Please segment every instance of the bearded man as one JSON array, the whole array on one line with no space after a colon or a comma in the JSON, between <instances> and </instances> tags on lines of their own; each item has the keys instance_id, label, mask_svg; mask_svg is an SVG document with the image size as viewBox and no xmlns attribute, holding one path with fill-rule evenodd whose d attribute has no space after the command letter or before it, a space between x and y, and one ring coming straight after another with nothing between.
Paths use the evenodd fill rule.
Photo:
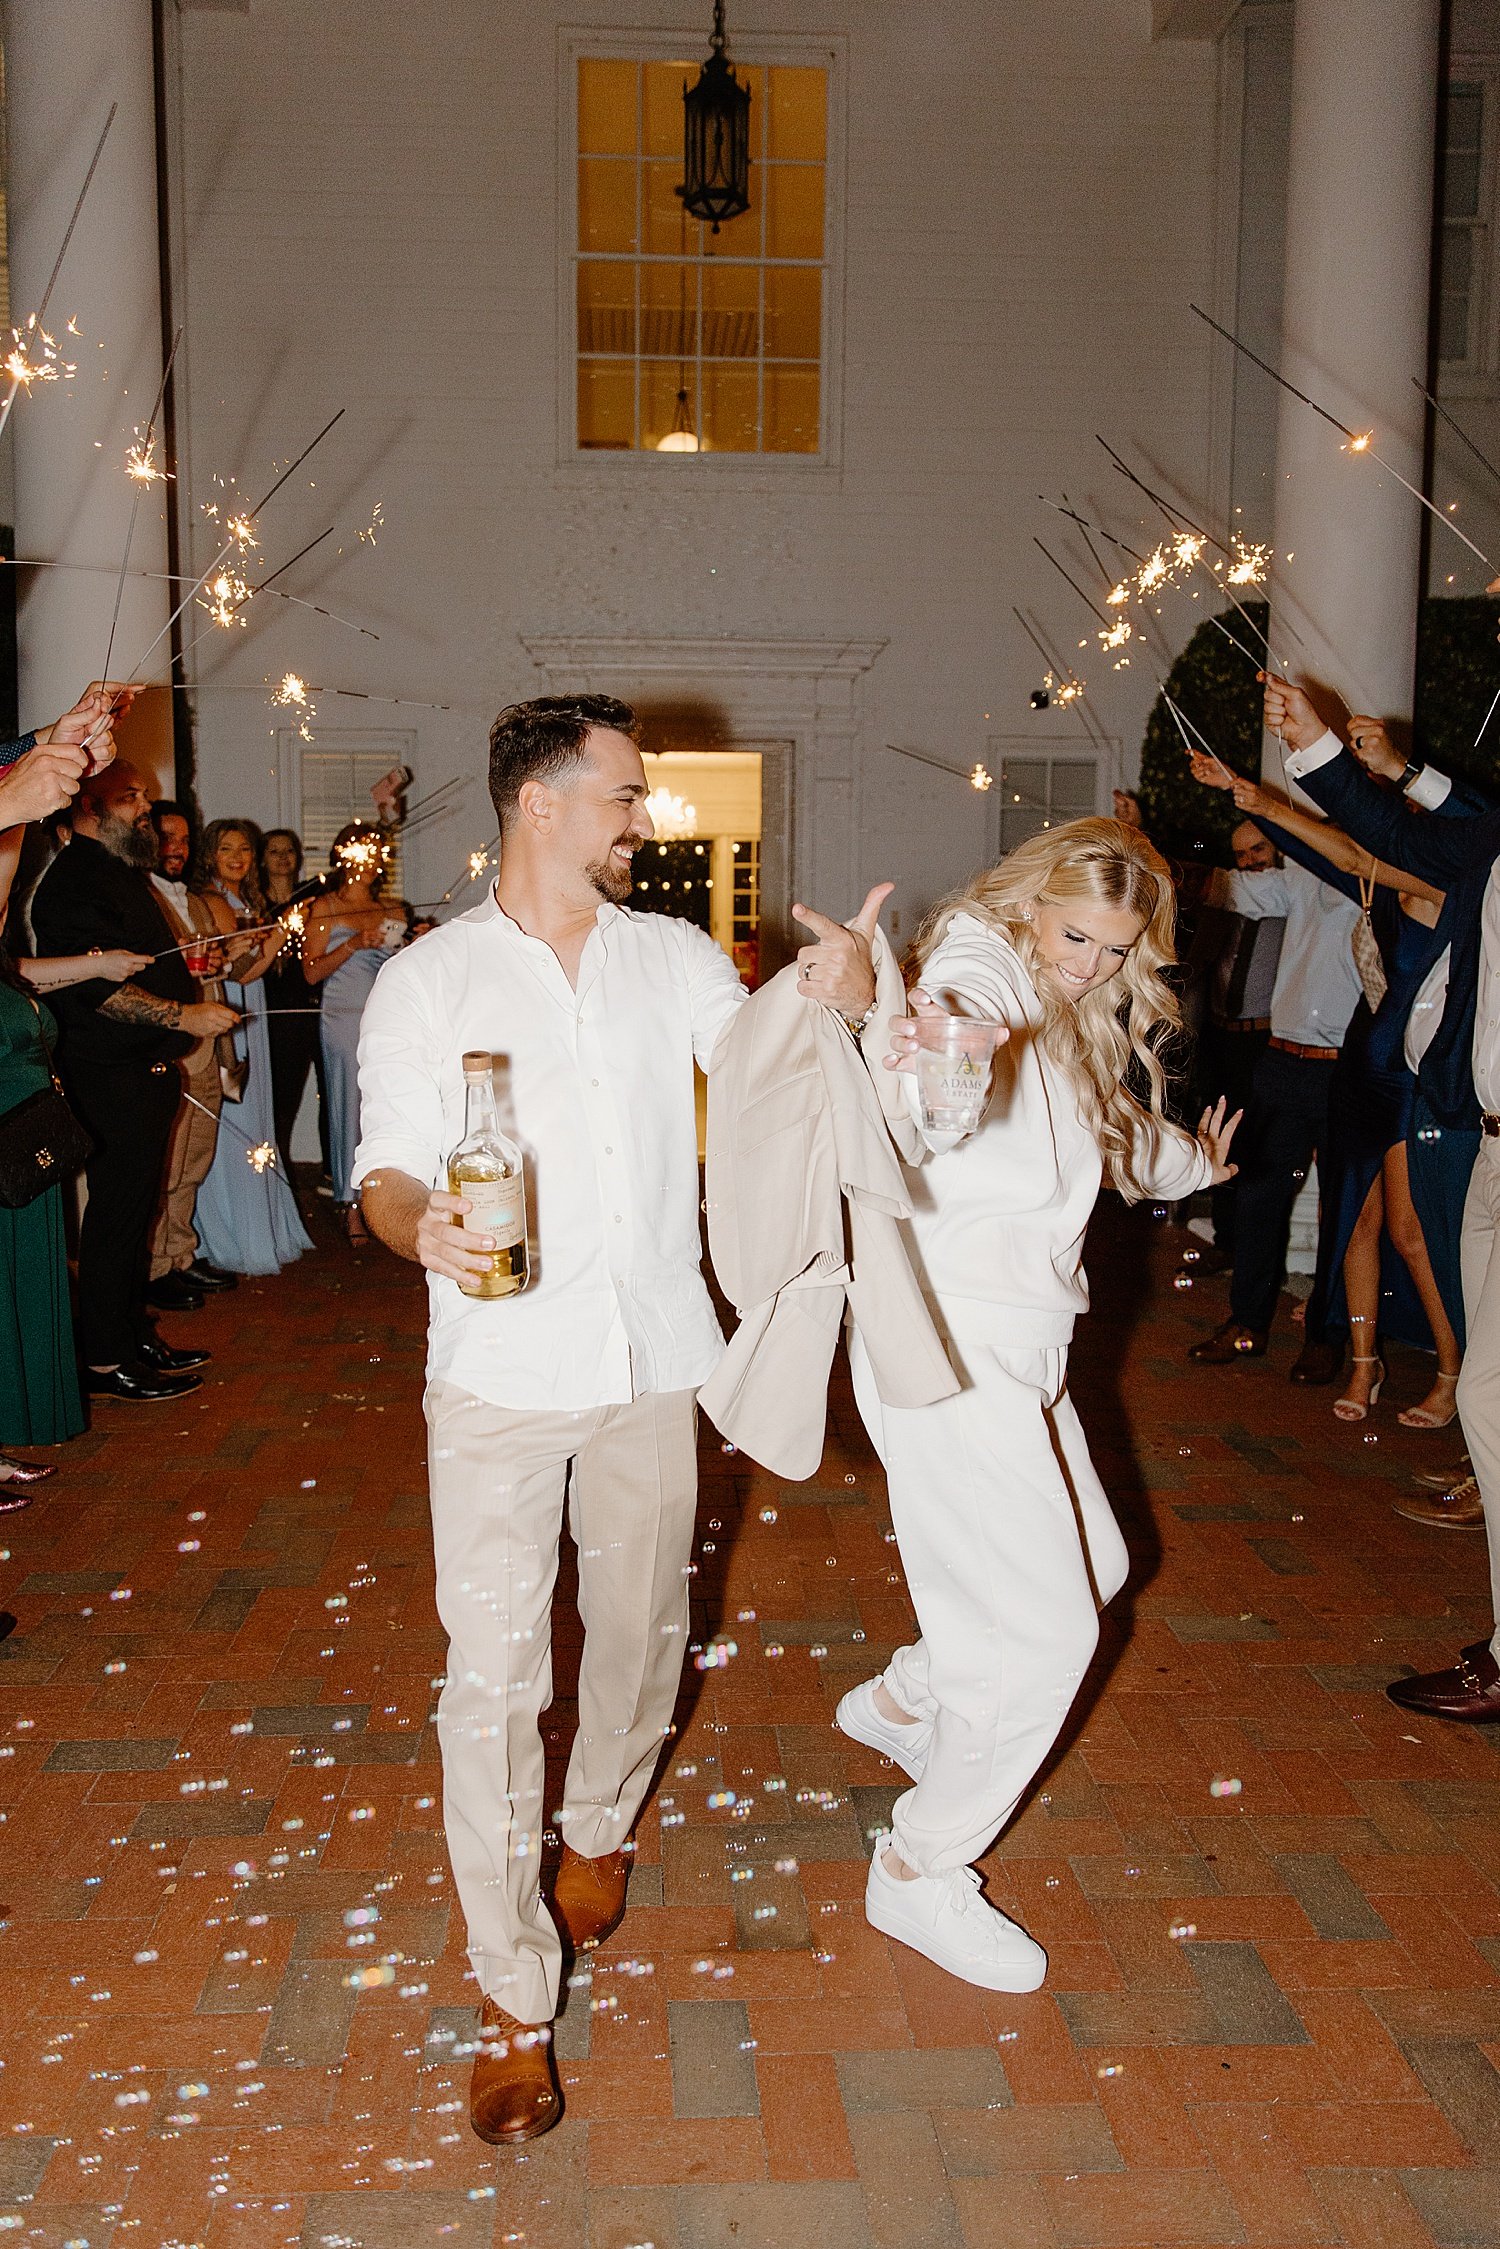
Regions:
<instances>
[{"instance_id":1,"label":"bearded man","mask_svg":"<svg viewBox=\"0 0 1500 2249\"><path fill-rule=\"evenodd\" d=\"M72 810L72 840L50 865L32 897L31 918L39 956L74 955L122 949L151 957L149 966L121 985L95 979L59 990L52 1001L60 1028L59 1062L69 1099L94 1144L86 1165L88 1196L79 1242L79 1334L89 1395L132 1403L169 1401L199 1386L206 1353L173 1350L159 1340L146 1309L149 1248L181 1086L177 1059L238 1020L227 1007L200 1001L149 875L158 858L149 797L139 772L118 760L83 780Z\"/></svg>"}]
</instances>

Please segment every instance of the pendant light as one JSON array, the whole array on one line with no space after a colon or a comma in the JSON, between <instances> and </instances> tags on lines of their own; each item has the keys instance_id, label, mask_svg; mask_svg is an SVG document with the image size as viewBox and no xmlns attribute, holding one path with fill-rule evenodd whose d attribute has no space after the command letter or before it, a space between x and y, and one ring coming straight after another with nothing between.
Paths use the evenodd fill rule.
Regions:
<instances>
[{"instance_id":1,"label":"pendant light","mask_svg":"<svg viewBox=\"0 0 1500 2249\"><path fill-rule=\"evenodd\" d=\"M683 86L685 122L684 182L677 190L688 212L718 233L721 223L744 214L750 208L749 88L739 84L732 64L727 60L723 0L715 0L711 52L693 87Z\"/></svg>"}]
</instances>

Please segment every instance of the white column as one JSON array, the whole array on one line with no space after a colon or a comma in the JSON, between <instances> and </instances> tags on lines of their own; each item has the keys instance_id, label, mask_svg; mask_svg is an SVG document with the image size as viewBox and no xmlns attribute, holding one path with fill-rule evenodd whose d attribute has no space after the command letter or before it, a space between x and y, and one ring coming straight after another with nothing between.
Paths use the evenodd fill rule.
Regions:
<instances>
[{"instance_id":1,"label":"white column","mask_svg":"<svg viewBox=\"0 0 1500 2249\"><path fill-rule=\"evenodd\" d=\"M1295 0L1282 353L1282 373L1357 432L1373 430L1376 448L1412 483L1420 485L1424 406L1411 380L1426 378L1440 0ZM1405 719L1412 709L1422 510L1368 455L1350 455L1338 433L1297 399L1280 394L1271 637L1294 675L1343 695L1354 709ZM1480 591L1484 574L1476 563L1468 590Z\"/></svg>"},{"instance_id":2,"label":"white column","mask_svg":"<svg viewBox=\"0 0 1500 2249\"><path fill-rule=\"evenodd\" d=\"M151 0L7 0L5 20L11 303L18 327L40 301L110 103L119 108L49 308L46 325L77 363L77 376L21 392L12 411L18 554L94 567L21 572L18 615L20 715L22 727L54 717L103 666L134 487L123 468L134 425L148 422L162 374ZM142 489L131 555L132 571L164 574L127 580L111 664L117 677L128 674L170 614L164 484ZM169 676L170 646L164 639L141 675L150 683ZM70 316L82 335L63 339ZM170 786L170 749L161 781Z\"/></svg>"}]
</instances>

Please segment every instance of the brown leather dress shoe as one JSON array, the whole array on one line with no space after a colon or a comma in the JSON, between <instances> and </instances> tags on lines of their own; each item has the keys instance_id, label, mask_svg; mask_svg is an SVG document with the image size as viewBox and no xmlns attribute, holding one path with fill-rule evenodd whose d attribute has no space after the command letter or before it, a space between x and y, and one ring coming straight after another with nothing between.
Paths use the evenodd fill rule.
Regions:
<instances>
[{"instance_id":1,"label":"brown leather dress shoe","mask_svg":"<svg viewBox=\"0 0 1500 2249\"><path fill-rule=\"evenodd\" d=\"M474 2059L470 2092L470 2122L477 2136L490 2145L516 2145L532 2140L555 2126L564 2111L553 2059L551 2022L532 2026L520 2022L487 1998L481 2007L479 2044Z\"/></svg>"},{"instance_id":2,"label":"brown leather dress shoe","mask_svg":"<svg viewBox=\"0 0 1500 2249\"><path fill-rule=\"evenodd\" d=\"M1465 1452L1458 1461L1447 1468L1416 1472L1412 1480L1424 1489L1443 1491L1454 1489L1472 1473L1469 1455Z\"/></svg>"},{"instance_id":3,"label":"brown leather dress shoe","mask_svg":"<svg viewBox=\"0 0 1500 2249\"><path fill-rule=\"evenodd\" d=\"M575 1953L580 1954L596 1949L613 1931L624 1915L629 1874L633 1854L622 1849L596 1858L586 1858L564 1844L552 1904Z\"/></svg>"},{"instance_id":4,"label":"brown leather dress shoe","mask_svg":"<svg viewBox=\"0 0 1500 2249\"><path fill-rule=\"evenodd\" d=\"M1487 1641L1480 1641L1462 1650L1456 1667L1393 1682L1386 1687L1387 1697L1401 1708L1420 1714L1467 1722L1500 1722L1500 1670Z\"/></svg>"},{"instance_id":5,"label":"brown leather dress shoe","mask_svg":"<svg viewBox=\"0 0 1500 2249\"><path fill-rule=\"evenodd\" d=\"M1343 1369L1344 1347L1342 1343L1307 1341L1289 1372L1289 1380L1300 1385L1321 1386L1333 1382Z\"/></svg>"},{"instance_id":6,"label":"brown leather dress shoe","mask_svg":"<svg viewBox=\"0 0 1500 2249\"><path fill-rule=\"evenodd\" d=\"M1266 1332L1252 1330L1231 1319L1226 1321L1210 1335L1191 1347L1187 1355L1191 1362L1202 1365L1224 1365L1243 1358L1264 1356L1268 1339Z\"/></svg>"},{"instance_id":7,"label":"brown leather dress shoe","mask_svg":"<svg viewBox=\"0 0 1500 2249\"><path fill-rule=\"evenodd\" d=\"M1484 1526L1484 1515L1476 1479L1470 1474L1440 1492L1417 1492L1393 1502L1393 1511L1403 1517L1430 1527L1472 1528Z\"/></svg>"}]
</instances>

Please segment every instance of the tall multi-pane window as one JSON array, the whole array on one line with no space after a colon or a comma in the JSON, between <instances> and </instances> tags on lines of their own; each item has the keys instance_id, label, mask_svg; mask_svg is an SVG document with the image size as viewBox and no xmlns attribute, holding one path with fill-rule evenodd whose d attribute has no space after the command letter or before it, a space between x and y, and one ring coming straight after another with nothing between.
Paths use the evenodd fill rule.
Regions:
<instances>
[{"instance_id":1,"label":"tall multi-pane window","mask_svg":"<svg viewBox=\"0 0 1500 2249\"><path fill-rule=\"evenodd\" d=\"M1439 359L1447 366L1478 371L1485 359L1485 282L1488 259L1488 185L1485 160L1486 83L1479 79L1455 78L1447 85L1445 103L1438 334Z\"/></svg>"},{"instance_id":2,"label":"tall multi-pane window","mask_svg":"<svg viewBox=\"0 0 1500 2249\"><path fill-rule=\"evenodd\" d=\"M827 286L828 71L800 64L736 67L751 93L750 209L715 232L687 214L677 190L683 174L683 86L696 75L696 63L586 56L577 61L577 444L587 450L810 454L820 451Z\"/></svg>"}]
</instances>

